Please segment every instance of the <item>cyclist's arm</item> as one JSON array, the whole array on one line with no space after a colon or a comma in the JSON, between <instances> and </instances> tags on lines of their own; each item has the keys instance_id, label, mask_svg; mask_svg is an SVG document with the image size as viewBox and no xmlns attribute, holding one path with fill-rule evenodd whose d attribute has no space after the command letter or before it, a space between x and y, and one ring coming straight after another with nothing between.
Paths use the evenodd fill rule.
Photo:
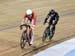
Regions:
<instances>
[{"instance_id":1,"label":"cyclist's arm","mask_svg":"<svg viewBox=\"0 0 75 56\"><path fill-rule=\"evenodd\" d=\"M33 12L33 18L32 22L33 20L33 25L36 25L37 17L36 13Z\"/></svg>"},{"instance_id":2,"label":"cyclist's arm","mask_svg":"<svg viewBox=\"0 0 75 56\"><path fill-rule=\"evenodd\" d=\"M59 16L57 12L55 19L55 21L54 25L56 25L57 24L59 20Z\"/></svg>"},{"instance_id":3,"label":"cyclist's arm","mask_svg":"<svg viewBox=\"0 0 75 56\"><path fill-rule=\"evenodd\" d=\"M24 17L21 22L20 27L20 29L22 29L22 25L24 25L25 24L27 20L26 15L24 15Z\"/></svg>"},{"instance_id":4,"label":"cyclist's arm","mask_svg":"<svg viewBox=\"0 0 75 56\"><path fill-rule=\"evenodd\" d=\"M37 21L37 17L35 13L32 20L32 24L31 22L32 26L33 30L36 26Z\"/></svg>"},{"instance_id":5,"label":"cyclist's arm","mask_svg":"<svg viewBox=\"0 0 75 56\"><path fill-rule=\"evenodd\" d=\"M49 12L45 19L44 24L46 23L51 14L50 12Z\"/></svg>"}]
</instances>

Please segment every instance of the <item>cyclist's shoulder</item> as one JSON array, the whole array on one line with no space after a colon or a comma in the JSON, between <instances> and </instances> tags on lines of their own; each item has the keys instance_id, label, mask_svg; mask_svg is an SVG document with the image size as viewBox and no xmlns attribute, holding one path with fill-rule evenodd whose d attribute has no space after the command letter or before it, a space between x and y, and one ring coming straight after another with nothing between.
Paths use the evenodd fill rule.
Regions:
<instances>
[{"instance_id":1,"label":"cyclist's shoulder","mask_svg":"<svg viewBox=\"0 0 75 56\"><path fill-rule=\"evenodd\" d=\"M58 15L59 14L56 10L54 13Z\"/></svg>"},{"instance_id":2,"label":"cyclist's shoulder","mask_svg":"<svg viewBox=\"0 0 75 56\"><path fill-rule=\"evenodd\" d=\"M36 14L36 12L34 11L32 11L32 15L35 16Z\"/></svg>"}]
</instances>

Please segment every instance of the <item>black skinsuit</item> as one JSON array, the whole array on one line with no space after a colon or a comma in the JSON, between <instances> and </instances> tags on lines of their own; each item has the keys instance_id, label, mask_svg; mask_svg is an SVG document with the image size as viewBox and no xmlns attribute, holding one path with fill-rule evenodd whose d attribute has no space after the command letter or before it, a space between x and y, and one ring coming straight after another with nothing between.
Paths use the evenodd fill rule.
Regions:
<instances>
[{"instance_id":1,"label":"black skinsuit","mask_svg":"<svg viewBox=\"0 0 75 56\"><path fill-rule=\"evenodd\" d=\"M53 10L51 10L48 14L46 18L45 17L44 25L46 23L49 18L49 20L48 25L49 23L48 27L50 28L51 25L53 25L53 28L51 30L53 34L51 38L51 40L55 32L55 26L57 23L59 19L59 17L58 13ZM53 23L53 21L54 21L54 22ZM53 33L53 31L54 31L54 32Z\"/></svg>"}]
</instances>

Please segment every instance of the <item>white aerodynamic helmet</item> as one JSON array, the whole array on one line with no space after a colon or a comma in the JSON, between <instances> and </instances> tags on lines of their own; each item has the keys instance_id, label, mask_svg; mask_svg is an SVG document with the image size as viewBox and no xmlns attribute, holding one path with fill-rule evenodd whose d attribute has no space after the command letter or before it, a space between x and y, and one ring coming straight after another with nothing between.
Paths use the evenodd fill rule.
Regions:
<instances>
[{"instance_id":1,"label":"white aerodynamic helmet","mask_svg":"<svg viewBox=\"0 0 75 56\"><path fill-rule=\"evenodd\" d=\"M27 9L26 12L27 15L31 15L32 14L32 10L31 9Z\"/></svg>"}]
</instances>

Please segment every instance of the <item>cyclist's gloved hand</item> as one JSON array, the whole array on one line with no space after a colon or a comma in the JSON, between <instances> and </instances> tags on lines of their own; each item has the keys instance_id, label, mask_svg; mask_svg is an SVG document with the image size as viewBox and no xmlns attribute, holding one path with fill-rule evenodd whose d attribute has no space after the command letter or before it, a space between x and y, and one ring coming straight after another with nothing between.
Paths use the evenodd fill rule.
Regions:
<instances>
[{"instance_id":1,"label":"cyclist's gloved hand","mask_svg":"<svg viewBox=\"0 0 75 56\"><path fill-rule=\"evenodd\" d=\"M34 29L35 29L35 25L32 25L31 28Z\"/></svg>"},{"instance_id":2,"label":"cyclist's gloved hand","mask_svg":"<svg viewBox=\"0 0 75 56\"><path fill-rule=\"evenodd\" d=\"M57 21L56 21L52 24L55 25L57 24Z\"/></svg>"}]
</instances>

